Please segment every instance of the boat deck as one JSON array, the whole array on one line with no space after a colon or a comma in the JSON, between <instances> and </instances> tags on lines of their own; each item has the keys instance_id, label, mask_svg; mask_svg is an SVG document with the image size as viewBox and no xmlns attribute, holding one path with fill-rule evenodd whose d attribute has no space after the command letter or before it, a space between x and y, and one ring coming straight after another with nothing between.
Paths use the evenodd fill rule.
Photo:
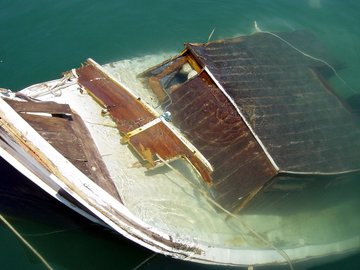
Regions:
<instances>
[{"instance_id":1,"label":"boat deck","mask_svg":"<svg viewBox=\"0 0 360 270\"><path fill-rule=\"evenodd\" d=\"M25 100L21 101L6 99L4 100L43 137L57 150L82 172L110 194L121 201L120 197L113 182L110 177L107 169L84 123L77 113L71 110L70 106L66 104L61 104L54 102L37 101Z\"/></svg>"}]
</instances>

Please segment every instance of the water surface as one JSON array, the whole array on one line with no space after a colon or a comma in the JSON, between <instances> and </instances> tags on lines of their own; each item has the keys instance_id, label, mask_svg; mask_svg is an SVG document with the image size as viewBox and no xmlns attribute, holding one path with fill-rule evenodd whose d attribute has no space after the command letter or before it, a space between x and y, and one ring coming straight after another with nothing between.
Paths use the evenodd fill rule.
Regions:
<instances>
[{"instance_id":1,"label":"water surface","mask_svg":"<svg viewBox=\"0 0 360 270\"><path fill-rule=\"evenodd\" d=\"M102 1L66 0L62 1L50 0L0 0L0 87L19 90L28 85L61 77L61 72L77 67L89 57L102 64L118 60L156 53L181 51L183 42L206 42L214 28L212 39L230 37L241 34L251 34L254 30L254 20L261 29L275 32L302 29L310 30L325 44L329 52L339 63L339 75L346 81L347 85L335 78L332 82L340 96L347 97L360 90L360 2L356 0L292 0L254 1L238 0L218 1L212 0L180 1L158 0L114 0ZM8 218L18 229L44 256L55 269L132 269L153 254L152 253L106 230L73 215L62 207L49 201L42 202L24 195L27 191L22 184L26 180L15 172L7 169L4 162L1 162L1 182L3 186L16 185L20 187L10 196L0 192L1 211L6 212ZM46 269L33 255L6 227L0 225L0 269ZM219 268L177 261L157 255L140 269L219 269ZM302 265L298 268L313 269L356 269L360 262L360 256L355 254L336 262L323 262L314 268ZM10 209L12 204L17 209Z\"/></svg>"}]
</instances>

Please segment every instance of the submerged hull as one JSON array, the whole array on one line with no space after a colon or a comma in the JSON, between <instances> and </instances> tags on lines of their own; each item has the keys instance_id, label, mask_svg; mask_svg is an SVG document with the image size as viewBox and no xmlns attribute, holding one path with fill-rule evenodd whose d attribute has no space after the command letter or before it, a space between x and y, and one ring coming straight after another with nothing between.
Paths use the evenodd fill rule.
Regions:
<instances>
[{"instance_id":1,"label":"submerged hull","mask_svg":"<svg viewBox=\"0 0 360 270\"><path fill-rule=\"evenodd\" d=\"M1 173L0 190L0 212L2 216L10 217L10 219L36 223L37 221L47 225L63 228L74 227L74 225L87 223L93 224L82 216L71 210L62 203L55 199L33 182L23 175L20 171L16 169L9 163L2 158L0 158L0 169Z\"/></svg>"},{"instance_id":2,"label":"submerged hull","mask_svg":"<svg viewBox=\"0 0 360 270\"><path fill-rule=\"evenodd\" d=\"M160 120L153 121L154 126L162 124L176 136L183 158L164 154L157 160L147 155L147 149L152 148L151 140L147 145L142 138L138 144L139 134L152 137L151 126L145 126L147 133L128 133L136 127L124 130L126 122L115 121L113 115L121 104L104 104L105 98L85 88L80 73L74 70L61 79L32 86L17 93L4 92L0 101L1 126L0 131L1 141L0 156L50 195L87 218L106 226L137 243L154 251L180 259L210 264L233 265L266 265L285 264L347 254L358 250L360 246L360 218L356 213L360 203L357 195L360 189L357 183L358 174L340 174L333 178L324 176L324 181L313 181L305 176L291 181L292 185L287 184L285 175L277 184L261 190L243 212L228 211L213 199L207 185L203 180L211 169L201 155L192 155L197 149L181 135L181 131L162 118L154 95L139 82L136 75L160 60L154 56L101 66L94 64L111 83L117 85L150 111L148 122L153 115L158 115ZM104 79L98 77L88 79L86 83L97 82ZM31 102L40 103L33 106L31 110L26 108ZM321 227L322 233L313 230ZM125 114L119 109L120 117ZM336 194L339 189L343 194ZM144 122L138 125L143 128Z\"/></svg>"}]
</instances>

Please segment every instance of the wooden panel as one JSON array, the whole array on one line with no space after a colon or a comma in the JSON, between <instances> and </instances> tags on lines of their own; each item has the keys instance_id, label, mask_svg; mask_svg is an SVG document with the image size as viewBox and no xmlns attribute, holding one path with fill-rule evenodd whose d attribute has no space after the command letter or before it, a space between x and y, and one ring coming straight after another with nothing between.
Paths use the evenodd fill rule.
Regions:
<instances>
[{"instance_id":1,"label":"wooden panel","mask_svg":"<svg viewBox=\"0 0 360 270\"><path fill-rule=\"evenodd\" d=\"M160 73L155 75L148 78L148 83L149 85L160 102L163 102L167 97L167 95L164 88L165 88L161 83L161 79L170 74L180 69L187 61L187 57L181 57L177 58L168 65L163 69L162 69Z\"/></svg>"},{"instance_id":2,"label":"wooden panel","mask_svg":"<svg viewBox=\"0 0 360 270\"><path fill-rule=\"evenodd\" d=\"M86 157L84 153L81 148L81 143L75 135L73 131L71 122L64 118L56 117L52 117L37 115L30 114L20 113L20 116L26 120L39 134L60 152L63 156L71 161L86 161Z\"/></svg>"},{"instance_id":3,"label":"wooden panel","mask_svg":"<svg viewBox=\"0 0 360 270\"><path fill-rule=\"evenodd\" d=\"M75 166L97 184L117 199L121 201L116 188L110 177L106 167L102 160L98 151L85 125L79 116L71 110L69 106L65 104L60 104L53 102L37 102L27 101L25 102L6 99L6 102L16 110L22 118L28 122L40 135ZM34 112L39 113L39 112L49 114L45 115L34 114ZM56 116L51 116L52 113Z\"/></svg>"},{"instance_id":4,"label":"wooden panel","mask_svg":"<svg viewBox=\"0 0 360 270\"><path fill-rule=\"evenodd\" d=\"M159 102L163 103L168 97L167 93L172 91L180 84L181 84L187 79L189 70L188 71L184 70L181 73L181 69L187 64L198 74L202 69L202 68L188 51L187 49L186 49L177 56L167 60L162 63L147 70L138 76L146 78L148 86L149 86L157 97Z\"/></svg>"},{"instance_id":5,"label":"wooden panel","mask_svg":"<svg viewBox=\"0 0 360 270\"><path fill-rule=\"evenodd\" d=\"M83 85L109 112L112 117L117 124L120 132L125 136L125 141L130 144L143 160L147 161L147 166L151 167L155 167L156 154L165 160L171 160L175 158L182 157L186 158L197 170L204 180L209 183L211 182L210 171L166 125L160 122L156 125L128 138L124 135L148 123L157 118L154 114L147 109L142 103L121 86L95 66L90 63L89 64L76 70L79 76L79 83ZM182 64L185 60L179 60Z\"/></svg>"},{"instance_id":6,"label":"wooden panel","mask_svg":"<svg viewBox=\"0 0 360 270\"><path fill-rule=\"evenodd\" d=\"M58 104L54 102L44 102L40 101L28 102L26 101L22 102L9 99L5 100L15 111L20 112L35 112L40 113L61 114L72 114L71 110L69 106L65 104Z\"/></svg>"},{"instance_id":7,"label":"wooden panel","mask_svg":"<svg viewBox=\"0 0 360 270\"><path fill-rule=\"evenodd\" d=\"M194 153L189 150L189 149L164 123L161 122L129 138L129 143L144 160L147 161L150 167L154 167L157 159L157 155L161 157L164 160L171 160L182 157L187 159L194 167L205 181L210 184L212 180L209 169L198 159Z\"/></svg>"},{"instance_id":8,"label":"wooden panel","mask_svg":"<svg viewBox=\"0 0 360 270\"><path fill-rule=\"evenodd\" d=\"M187 46L199 63L208 68L212 74L232 98L279 168L284 171L336 173L349 170L355 170L360 168L360 126L344 105L335 95L329 84L313 70L328 68L323 62L314 60L300 53L278 38L265 33L257 33L253 35L202 44L188 44ZM325 54L323 47L310 33L299 31L291 33L277 33L283 38L303 50L318 57Z\"/></svg>"},{"instance_id":9,"label":"wooden panel","mask_svg":"<svg viewBox=\"0 0 360 270\"><path fill-rule=\"evenodd\" d=\"M216 200L229 210L236 210L240 203L239 198L245 197L251 192L262 186L273 177L277 173L257 142L239 115L234 107L224 95L217 87L205 72L196 77L181 86L175 91L171 95L173 102L169 108L173 116L173 123L180 128L185 135L202 153L208 160L215 169L212 175L213 183L212 190Z\"/></svg>"},{"instance_id":10,"label":"wooden panel","mask_svg":"<svg viewBox=\"0 0 360 270\"><path fill-rule=\"evenodd\" d=\"M156 118L152 113L145 108L142 104L120 85L115 82L99 69L92 65L88 64L80 68L76 71L79 76L78 81L82 85L83 85L96 100L106 108L117 124L120 132L124 134L138 128Z\"/></svg>"}]
</instances>

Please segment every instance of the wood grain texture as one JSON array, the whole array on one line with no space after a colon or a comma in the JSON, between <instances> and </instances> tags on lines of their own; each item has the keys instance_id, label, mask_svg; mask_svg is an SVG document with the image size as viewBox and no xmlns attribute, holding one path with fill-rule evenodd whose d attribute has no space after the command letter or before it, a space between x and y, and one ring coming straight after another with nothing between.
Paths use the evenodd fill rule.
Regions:
<instances>
[{"instance_id":1,"label":"wood grain texture","mask_svg":"<svg viewBox=\"0 0 360 270\"><path fill-rule=\"evenodd\" d=\"M264 33L257 33L250 36L212 42L205 44L187 44L187 48L193 53L198 62L207 67L216 79L232 98L279 168L284 171L305 172L336 173L360 168L360 125L334 93L330 86L316 71L327 68L322 62L310 59L292 48L287 44L274 36ZM291 33L280 33L281 37L290 42L300 49L317 57L324 57L324 49L314 37L305 32L295 32Z\"/></svg>"},{"instance_id":2,"label":"wood grain texture","mask_svg":"<svg viewBox=\"0 0 360 270\"><path fill-rule=\"evenodd\" d=\"M119 85L112 80L105 74L103 72L92 65L88 64L76 70L77 74L79 75L78 82L86 88L89 92L110 114L116 123L120 132L124 134L144 125L145 124L156 118L153 114L146 109L142 104Z\"/></svg>"},{"instance_id":3,"label":"wood grain texture","mask_svg":"<svg viewBox=\"0 0 360 270\"><path fill-rule=\"evenodd\" d=\"M205 182L211 185L212 181L211 173L201 160L196 157L195 153L192 152L164 123L160 122L159 123L129 138L129 143L143 159L143 160L147 162L149 167L153 167L156 166L155 162L159 155L164 160L173 160L179 158L185 158L193 165Z\"/></svg>"},{"instance_id":4,"label":"wood grain texture","mask_svg":"<svg viewBox=\"0 0 360 270\"><path fill-rule=\"evenodd\" d=\"M221 205L230 210L236 209L240 202L240 198L244 197L252 191L262 186L274 176L276 172L271 163L233 106L205 72L201 72L200 74L181 86L175 91L171 95L173 102L169 108L173 116L173 122L182 132L202 153L208 160L215 169L212 175L213 183L212 190L215 198Z\"/></svg>"},{"instance_id":5,"label":"wood grain texture","mask_svg":"<svg viewBox=\"0 0 360 270\"><path fill-rule=\"evenodd\" d=\"M89 64L77 70L79 77L79 83L83 85L109 112L113 119L117 124L119 130L124 136L124 142L128 142L131 146L146 164L145 165L150 168L156 166L157 155L166 161L181 157L186 158L195 168L206 182L211 183L210 171L182 141L165 125L161 122L133 136L127 137L129 132L141 127L158 117L148 110L133 96L126 90L112 80L105 74L95 66ZM175 60L175 64L179 69L181 64L186 60L181 58L179 63ZM164 73L169 72L165 68Z\"/></svg>"},{"instance_id":6,"label":"wood grain texture","mask_svg":"<svg viewBox=\"0 0 360 270\"><path fill-rule=\"evenodd\" d=\"M53 102L37 102L25 101L25 102L6 99L5 101L17 111L21 117L25 120L49 143L75 166L92 180L115 198L122 201L104 163L103 162L97 148L80 116L73 112L67 104L60 104Z\"/></svg>"},{"instance_id":7,"label":"wood grain texture","mask_svg":"<svg viewBox=\"0 0 360 270\"><path fill-rule=\"evenodd\" d=\"M72 112L69 106L65 104L60 104L53 102L42 102L40 101L36 102L36 101L32 102L22 101L24 102L8 99L6 101L15 111L19 112L23 112L32 113L30 112L38 113L59 114L72 114Z\"/></svg>"}]
</instances>

